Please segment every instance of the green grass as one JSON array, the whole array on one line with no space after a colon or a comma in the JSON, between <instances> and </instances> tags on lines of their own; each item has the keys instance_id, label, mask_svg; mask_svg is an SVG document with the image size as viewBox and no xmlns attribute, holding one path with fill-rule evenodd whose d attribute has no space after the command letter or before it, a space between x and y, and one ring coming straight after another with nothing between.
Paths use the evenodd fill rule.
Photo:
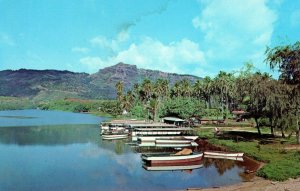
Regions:
<instances>
[{"instance_id":1,"label":"green grass","mask_svg":"<svg viewBox=\"0 0 300 191\"><path fill-rule=\"evenodd\" d=\"M232 151L243 152L248 156L257 160L266 163L257 173L257 175L271 180L283 181L291 178L295 178L300 176L300 151L285 150L284 147L287 144L294 143L294 139L289 140L285 139L277 138L274 140L276 144L259 144L261 140L256 140L235 142L234 140L229 140L219 139L214 137L212 129L196 129L196 132L200 137L209 138L208 141L213 144L223 146L227 148ZM287 141L283 144L279 143L282 141Z\"/></svg>"},{"instance_id":2,"label":"green grass","mask_svg":"<svg viewBox=\"0 0 300 191\"><path fill-rule=\"evenodd\" d=\"M36 108L36 107L35 103L28 98L11 97L1 96L0 97L0 110L9 110L26 109L31 109Z\"/></svg>"}]
</instances>

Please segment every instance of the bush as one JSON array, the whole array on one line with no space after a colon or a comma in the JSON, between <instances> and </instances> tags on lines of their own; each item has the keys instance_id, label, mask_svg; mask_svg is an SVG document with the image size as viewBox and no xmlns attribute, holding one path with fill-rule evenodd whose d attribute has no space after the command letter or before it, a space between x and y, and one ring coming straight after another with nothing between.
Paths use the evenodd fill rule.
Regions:
<instances>
[{"instance_id":1,"label":"bush","mask_svg":"<svg viewBox=\"0 0 300 191\"><path fill-rule=\"evenodd\" d=\"M176 97L178 98L169 99L164 102L163 103L160 109L159 114L160 117L169 116L177 116L181 118L186 119L190 118L194 116L199 116L203 115L203 111L205 106L203 102L197 99L193 98Z\"/></svg>"},{"instance_id":2,"label":"bush","mask_svg":"<svg viewBox=\"0 0 300 191\"><path fill-rule=\"evenodd\" d=\"M147 114L148 116L147 111L141 104L138 103L132 107L130 112L131 114L132 115L138 118L146 118Z\"/></svg>"}]
</instances>

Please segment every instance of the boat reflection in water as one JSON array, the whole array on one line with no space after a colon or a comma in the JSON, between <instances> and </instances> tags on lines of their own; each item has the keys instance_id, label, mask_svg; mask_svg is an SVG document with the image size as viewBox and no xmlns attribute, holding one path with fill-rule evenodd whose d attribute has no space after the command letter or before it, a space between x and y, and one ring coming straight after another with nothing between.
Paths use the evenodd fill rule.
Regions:
<instances>
[{"instance_id":1,"label":"boat reflection in water","mask_svg":"<svg viewBox=\"0 0 300 191\"><path fill-rule=\"evenodd\" d=\"M185 170L183 171L190 170L198 169L202 167L203 167L202 160L197 160L199 161L185 162L180 162L168 164L166 163L162 164L156 163L158 164L150 164L144 163L143 166L144 169L150 171L174 171L181 170L179 171Z\"/></svg>"}]
</instances>

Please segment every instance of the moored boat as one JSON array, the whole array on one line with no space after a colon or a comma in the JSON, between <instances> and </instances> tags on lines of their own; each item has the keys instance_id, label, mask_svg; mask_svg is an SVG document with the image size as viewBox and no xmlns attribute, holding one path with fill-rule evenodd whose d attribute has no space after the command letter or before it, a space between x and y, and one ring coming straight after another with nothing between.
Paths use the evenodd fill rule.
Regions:
<instances>
[{"instance_id":1,"label":"moored boat","mask_svg":"<svg viewBox=\"0 0 300 191\"><path fill-rule=\"evenodd\" d=\"M170 164L180 162L187 162L198 161L202 159L203 153L193 152L189 149L183 149L183 150L178 152L174 154L166 153L145 154L144 154L141 156L144 161L149 163L152 164L163 163Z\"/></svg>"},{"instance_id":2,"label":"moored boat","mask_svg":"<svg viewBox=\"0 0 300 191\"><path fill-rule=\"evenodd\" d=\"M110 133L112 134L102 134L102 139L107 140L122 139L124 139L128 137L128 134L126 133L120 133L116 134Z\"/></svg>"},{"instance_id":3,"label":"moored boat","mask_svg":"<svg viewBox=\"0 0 300 191\"><path fill-rule=\"evenodd\" d=\"M240 161L244 161L243 157L234 157L224 156L210 155L205 154L204 157L205 158L221 159L231 160Z\"/></svg>"},{"instance_id":4,"label":"moored boat","mask_svg":"<svg viewBox=\"0 0 300 191\"><path fill-rule=\"evenodd\" d=\"M204 155L217 156L232 157L243 157L244 153L236 153L232 152L218 151L204 151Z\"/></svg>"},{"instance_id":5,"label":"moored boat","mask_svg":"<svg viewBox=\"0 0 300 191\"><path fill-rule=\"evenodd\" d=\"M139 136L137 139L137 141L146 142L155 142L157 140L174 140L178 139L176 140L182 139L191 140L195 140L199 137L198 136L190 135L177 135L173 136L175 135L170 135L168 136Z\"/></svg>"}]
</instances>

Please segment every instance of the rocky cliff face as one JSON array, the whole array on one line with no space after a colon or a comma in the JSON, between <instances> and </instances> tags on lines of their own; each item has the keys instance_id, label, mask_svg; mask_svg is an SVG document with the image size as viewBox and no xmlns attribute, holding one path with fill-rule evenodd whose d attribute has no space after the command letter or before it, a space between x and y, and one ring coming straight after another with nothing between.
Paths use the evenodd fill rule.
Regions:
<instances>
[{"instance_id":1,"label":"rocky cliff face","mask_svg":"<svg viewBox=\"0 0 300 191\"><path fill-rule=\"evenodd\" d=\"M111 99L116 97L115 84L119 81L123 81L125 91L132 88L135 83L141 83L146 78L154 81L159 78L168 79L172 85L177 81L185 78L193 82L200 78L195 76L187 75L181 75L152 70L138 69L135 65L131 65L122 63L117 64L100 70L95 74L77 73L68 71L48 70L31 70L21 69L16 71L10 70L0 71L0 96L7 96L30 97L41 100L46 99L59 99L67 97L90 98L90 99L99 98Z\"/></svg>"}]
</instances>

